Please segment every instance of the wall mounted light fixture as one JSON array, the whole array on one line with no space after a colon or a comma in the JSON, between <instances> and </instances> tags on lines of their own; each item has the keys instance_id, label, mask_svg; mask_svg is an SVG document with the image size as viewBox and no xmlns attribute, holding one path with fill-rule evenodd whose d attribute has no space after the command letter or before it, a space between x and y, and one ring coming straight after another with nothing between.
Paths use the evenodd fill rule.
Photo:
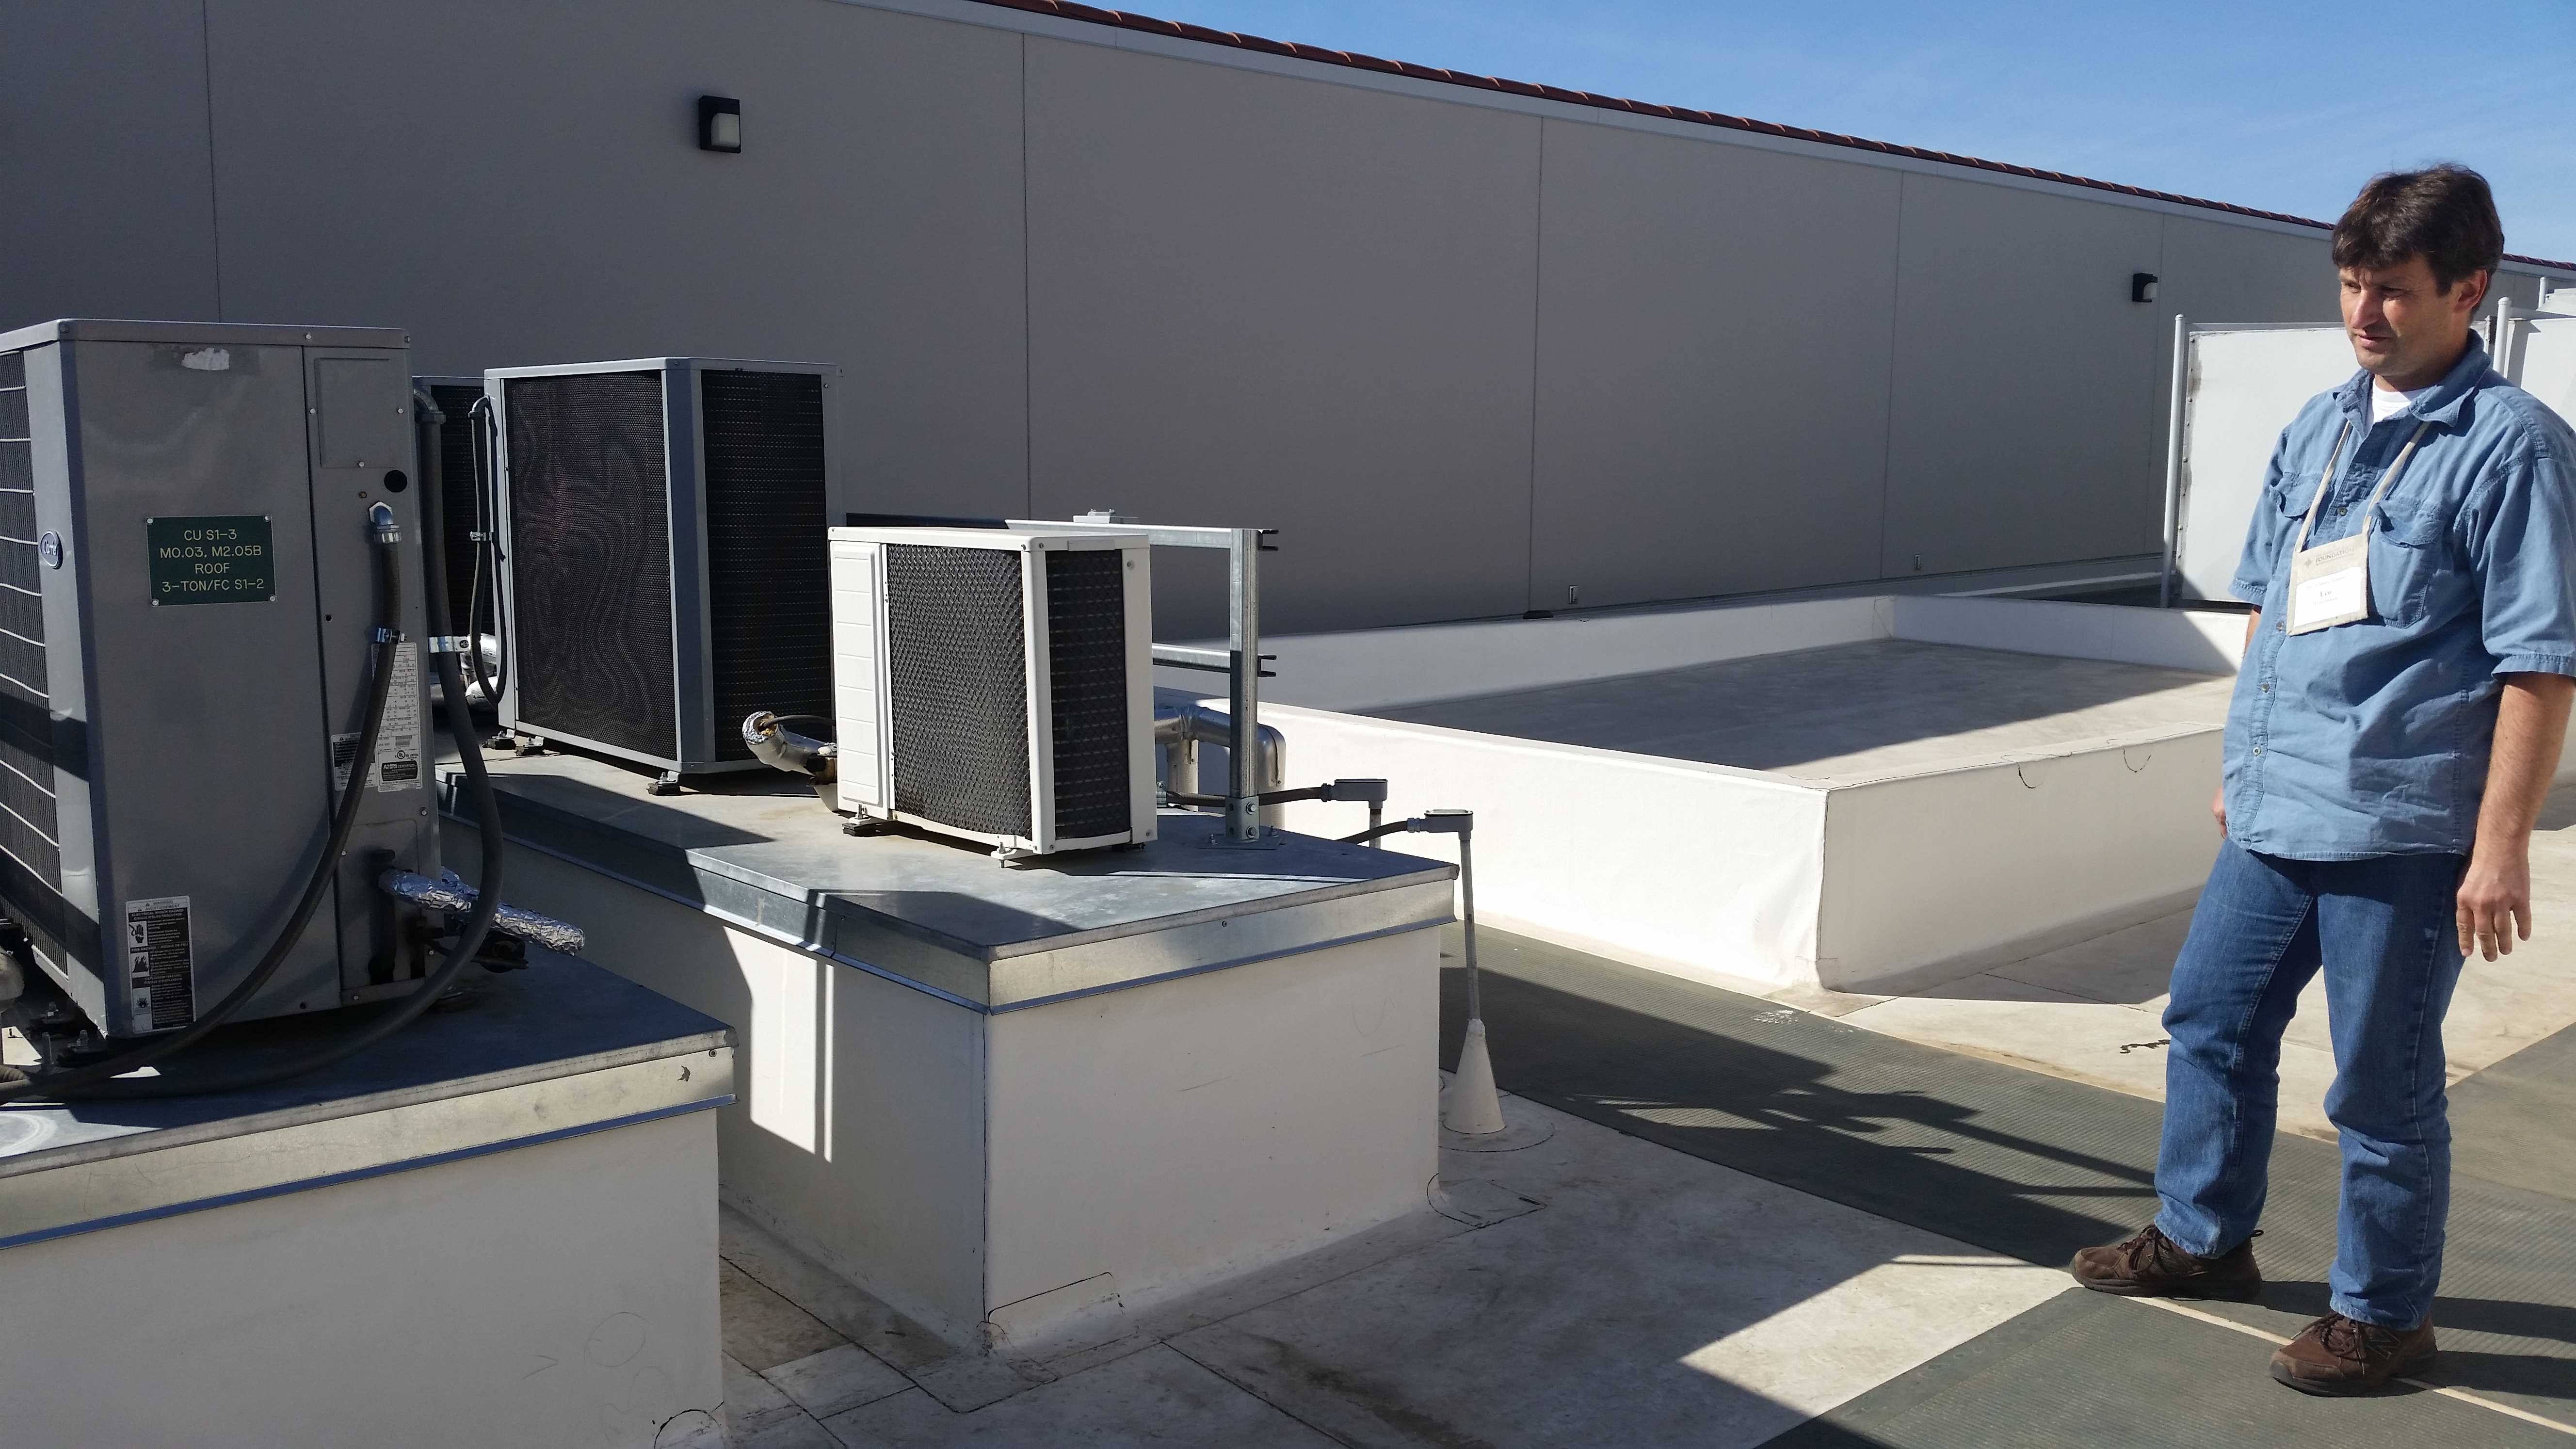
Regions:
<instances>
[{"instance_id":1,"label":"wall mounted light fixture","mask_svg":"<svg viewBox=\"0 0 2576 1449\"><path fill-rule=\"evenodd\" d=\"M2151 303L2156 300L2159 279L2154 273L2134 272L2131 279L2131 302L2136 303Z\"/></svg>"},{"instance_id":2,"label":"wall mounted light fixture","mask_svg":"<svg viewBox=\"0 0 2576 1449\"><path fill-rule=\"evenodd\" d=\"M701 94L698 100L698 147L703 150L738 154L742 149L741 126L741 102L736 98Z\"/></svg>"}]
</instances>

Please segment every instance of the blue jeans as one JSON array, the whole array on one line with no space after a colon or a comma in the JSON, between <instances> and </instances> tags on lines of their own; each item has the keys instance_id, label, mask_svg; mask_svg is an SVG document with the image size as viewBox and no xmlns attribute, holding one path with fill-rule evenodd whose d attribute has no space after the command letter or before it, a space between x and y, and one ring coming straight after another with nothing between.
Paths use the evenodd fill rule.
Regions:
<instances>
[{"instance_id":1,"label":"blue jeans","mask_svg":"<svg viewBox=\"0 0 2576 1449\"><path fill-rule=\"evenodd\" d=\"M2466 862L2454 855L2404 855L2325 863L2259 855L2224 842L2176 963L2164 1025L2170 1038L2166 1106L2157 1174L2160 1230L2185 1251L2209 1257L2250 1239L2264 1206L2277 1107L2280 1043L2304 984L2323 966L2337 1076L2324 1105L2339 1134L2342 1158L2338 1251L2330 1282L2335 1312L2402 1331L2427 1320L2438 1284L2449 1195L2450 1151L2442 1023L2464 960L2456 948L2454 896Z\"/></svg>"}]
</instances>

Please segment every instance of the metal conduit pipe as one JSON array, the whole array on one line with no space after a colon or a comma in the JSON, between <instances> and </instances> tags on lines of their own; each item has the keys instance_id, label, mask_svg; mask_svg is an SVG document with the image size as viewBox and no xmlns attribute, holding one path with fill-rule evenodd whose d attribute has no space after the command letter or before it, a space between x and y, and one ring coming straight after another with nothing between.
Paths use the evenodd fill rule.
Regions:
<instances>
[{"instance_id":1,"label":"metal conduit pipe","mask_svg":"<svg viewBox=\"0 0 2576 1449\"><path fill-rule=\"evenodd\" d=\"M1155 738L1164 751L1166 789L1173 794L1199 794L1198 747L1204 743L1232 747L1234 724L1230 714L1199 704L1156 705ZM1265 724L1258 731L1260 769L1256 793L1284 788L1286 778L1286 742L1282 732ZM1265 827L1277 827L1282 807L1270 805L1259 810L1259 823ZM1232 777L1242 778L1239 768Z\"/></svg>"}]
</instances>

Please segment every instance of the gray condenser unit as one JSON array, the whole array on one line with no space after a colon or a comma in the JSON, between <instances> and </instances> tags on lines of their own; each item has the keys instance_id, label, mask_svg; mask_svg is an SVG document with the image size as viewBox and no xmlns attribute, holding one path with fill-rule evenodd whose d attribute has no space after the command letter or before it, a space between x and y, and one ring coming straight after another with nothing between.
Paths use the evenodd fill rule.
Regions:
<instances>
[{"instance_id":1,"label":"gray condenser unit","mask_svg":"<svg viewBox=\"0 0 2576 1449\"><path fill-rule=\"evenodd\" d=\"M181 1028L243 980L287 913L281 887L316 873L341 780L360 767L362 799L327 897L276 973L232 1020L317 1010L409 992L424 973L424 943L374 881L390 867L439 876L438 830L426 771L419 530L407 337L383 330L67 320L0 334L0 907L25 934L32 958L106 1038ZM403 602L382 731L371 761L349 759L373 698L384 548L398 555Z\"/></svg>"},{"instance_id":2,"label":"gray condenser unit","mask_svg":"<svg viewBox=\"0 0 2576 1449\"><path fill-rule=\"evenodd\" d=\"M897 820L993 844L1002 858L1148 841L1156 834L1148 544L1142 535L967 528L841 527L830 530L838 798L842 810L874 819Z\"/></svg>"},{"instance_id":3,"label":"gray condenser unit","mask_svg":"<svg viewBox=\"0 0 2576 1449\"><path fill-rule=\"evenodd\" d=\"M666 785L682 775L758 767L737 727L754 710L821 716L831 711L827 483L833 464L831 389L839 372L831 365L692 357L490 370L485 380L498 414L507 681L499 708L505 730L661 768Z\"/></svg>"}]
</instances>

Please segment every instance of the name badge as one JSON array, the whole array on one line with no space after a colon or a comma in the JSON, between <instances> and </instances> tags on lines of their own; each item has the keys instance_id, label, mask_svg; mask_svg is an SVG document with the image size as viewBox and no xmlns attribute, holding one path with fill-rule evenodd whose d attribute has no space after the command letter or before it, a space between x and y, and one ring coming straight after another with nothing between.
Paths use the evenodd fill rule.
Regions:
<instances>
[{"instance_id":1,"label":"name badge","mask_svg":"<svg viewBox=\"0 0 2576 1449\"><path fill-rule=\"evenodd\" d=\"M2295 635L2367 619L2370 615L2367 575L2367 528L2362 534L2297 552L2293 557L2287 632Z\"/></svg>"},{"instance_id":2,"label":"name badge","mask_svg":"<svg viewBox=\"0 0 2576 1449\"><path fill-rule=\"evenodd\" d=\"M2293 546L2286 633L2297 635L2368 619L2371 615L2367 571L2371 512L2402 474L2430 423L2420 423L2377 487L2362 506L2360 527L2352 536L2311 548L2304 545L2316 516L2332 487L2335 464L2350 433L2348 421L2329 456L2319 486Z\"/></svg>"}]
</instances>

